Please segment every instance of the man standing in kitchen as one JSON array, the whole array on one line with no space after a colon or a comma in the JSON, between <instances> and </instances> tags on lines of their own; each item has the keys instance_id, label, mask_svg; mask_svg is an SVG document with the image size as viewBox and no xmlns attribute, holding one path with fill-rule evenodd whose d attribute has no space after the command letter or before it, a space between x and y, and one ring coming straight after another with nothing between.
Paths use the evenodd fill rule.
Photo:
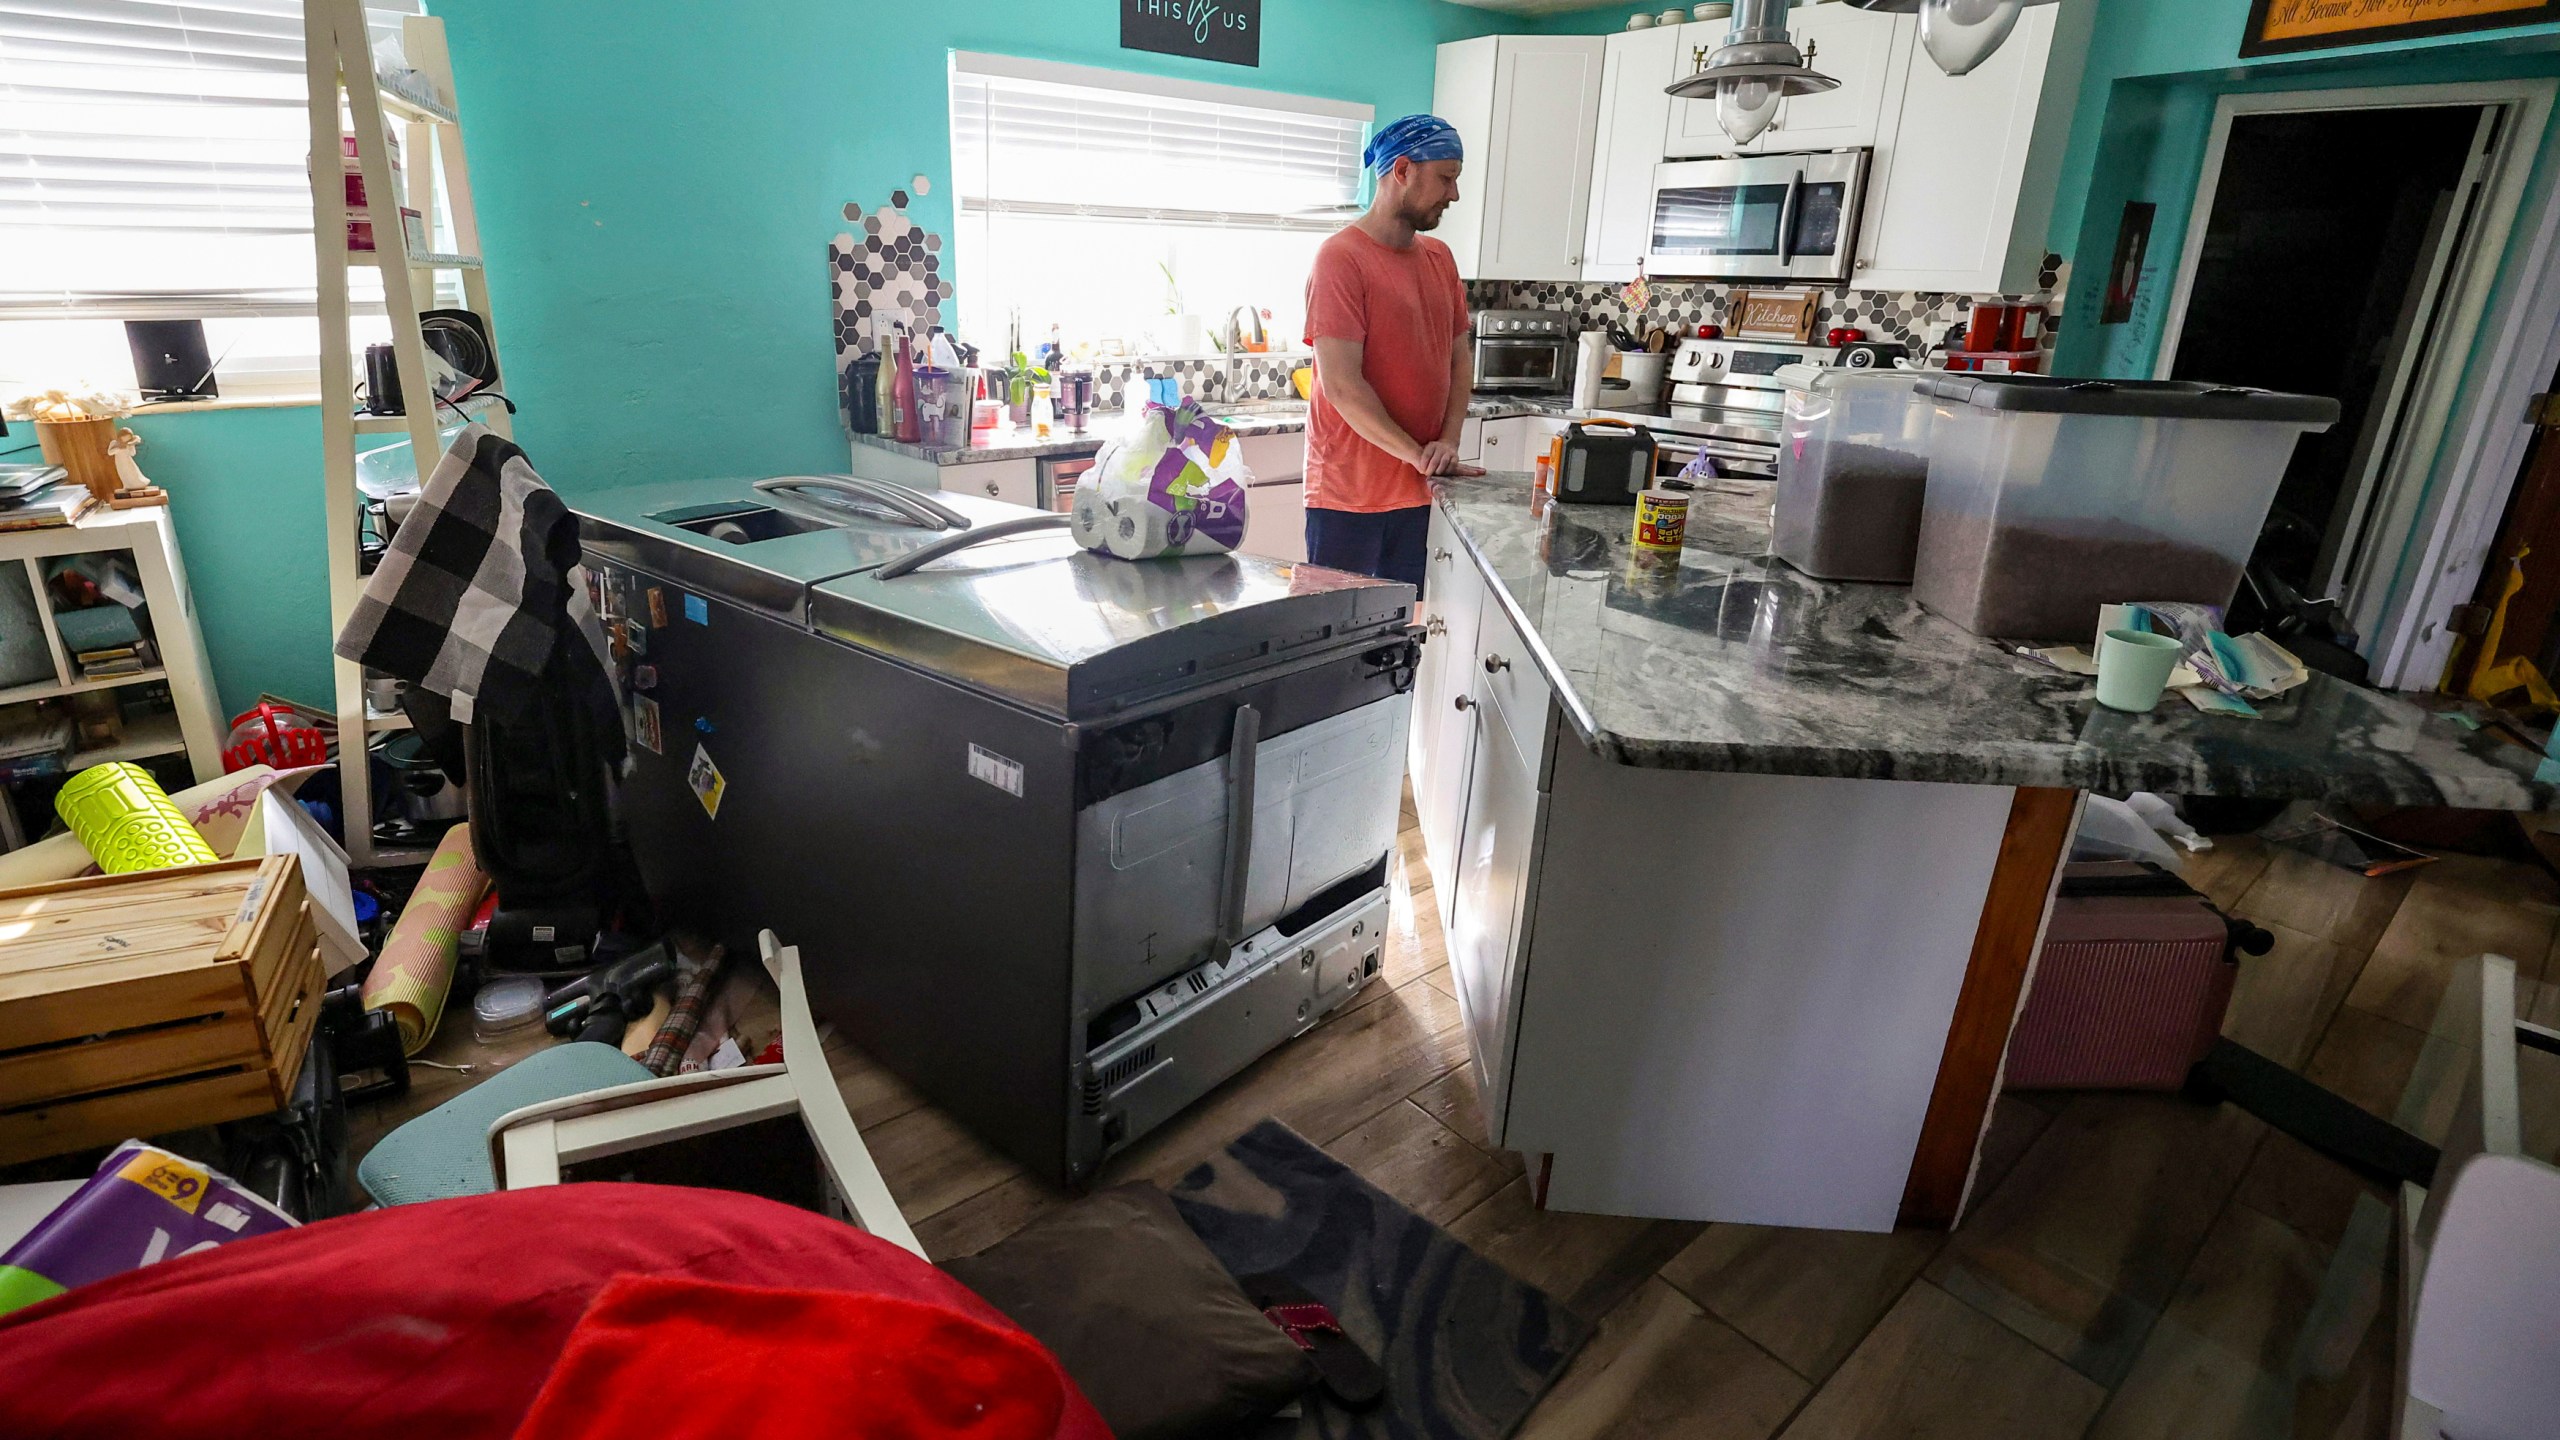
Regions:
<instances>
[{"instance_id":1,"label":"man standing in kitchen","mask_svg":"<svg viewBox=\"0 0 2560 1440\"><path fill-rule=\"evenodd\" d=\"M1453 127L1433 115L1414 115L1390 124L1373 139L1363 159L1376 177L1375 201L1364 215L1320 246L1308 284L1306 337L1316 355L1305 480L1307 546L1310 563L1422 586L1430 497L1426 477L1483 474L1459 462L1457 444L1474 379L1465 291L1448 247L1427 235L1458 196L1463 147Z\"/></svg>"}]
</instances>

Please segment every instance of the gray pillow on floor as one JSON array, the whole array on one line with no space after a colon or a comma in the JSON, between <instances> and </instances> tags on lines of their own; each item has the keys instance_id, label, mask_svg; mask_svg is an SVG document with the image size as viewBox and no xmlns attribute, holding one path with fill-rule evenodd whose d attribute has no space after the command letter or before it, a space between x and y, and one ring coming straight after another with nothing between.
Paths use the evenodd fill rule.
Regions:
<instances>
[{"instance_id":1,"label":"gray pillow on floor","mask_svg":"<svg viewBox=\"0 0 2560 1440\"><path fill-rule=\"evenodd\" d=\"M1055 1355L1119 1440L1180 1440L1229 1434L1270 1415L1316 1382L1315 1368L1290 1338L1259 1312L1157 1189L1134 1184L1099 1193L1052 1213L978 1256L944 1262L942 1268L1020 1325Z\"/></svg>"}]
</instances>

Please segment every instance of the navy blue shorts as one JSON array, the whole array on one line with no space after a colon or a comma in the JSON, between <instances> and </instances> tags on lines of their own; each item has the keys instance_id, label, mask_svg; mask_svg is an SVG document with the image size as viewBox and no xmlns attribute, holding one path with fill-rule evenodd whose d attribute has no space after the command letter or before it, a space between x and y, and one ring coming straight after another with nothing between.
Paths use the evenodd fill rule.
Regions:
<instances>
[{"instance_id":1,"label":"navy blue shorts","mask_svg":"<svg viewBox=\"0 0 2560 1440\"><path fill-rule=\"evenodd\" d=\"M1356 512L1309 507L1305 513L1307 553L1311 564L1411 584L1419 594L1424 582L1430 507L1426 505L1382 512Z\"/></svg>"}]
</instances>

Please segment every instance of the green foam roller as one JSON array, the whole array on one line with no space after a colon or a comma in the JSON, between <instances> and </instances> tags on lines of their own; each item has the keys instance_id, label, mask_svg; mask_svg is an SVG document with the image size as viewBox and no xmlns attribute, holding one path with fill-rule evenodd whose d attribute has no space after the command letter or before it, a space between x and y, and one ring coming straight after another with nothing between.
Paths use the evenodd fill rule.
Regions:
<instances>
[{"instance_id":1,"label":"green foam roller","mask_svg":"<svg viewBox=\"0 0 2560 1440\"><path fill-rule=\"evenodd\" d=\"M55 797L55 811L108 875L215 862L220 858L148 772L133 763L115 762L91 766L74 777Z\"/></svg>"}]
</instances>

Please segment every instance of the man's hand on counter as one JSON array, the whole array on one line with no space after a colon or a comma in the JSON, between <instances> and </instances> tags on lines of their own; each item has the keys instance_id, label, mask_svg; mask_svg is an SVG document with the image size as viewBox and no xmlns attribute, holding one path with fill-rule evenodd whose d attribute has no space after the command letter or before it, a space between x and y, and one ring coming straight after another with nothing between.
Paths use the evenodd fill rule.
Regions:
<instances>
[{"instance_id":1,"label":"man's hand on counter","mask_svg":"<svg viewBox=\"0 0 2560 1440\"><path fill-rule=\"evenodd\" d=\"M1471 477L1486 474L1483 469L1463 463L1454 444L1443 439L1422 444L1413 461L1416 469L1427 477Z\"/></svg>"}]
</instances>

